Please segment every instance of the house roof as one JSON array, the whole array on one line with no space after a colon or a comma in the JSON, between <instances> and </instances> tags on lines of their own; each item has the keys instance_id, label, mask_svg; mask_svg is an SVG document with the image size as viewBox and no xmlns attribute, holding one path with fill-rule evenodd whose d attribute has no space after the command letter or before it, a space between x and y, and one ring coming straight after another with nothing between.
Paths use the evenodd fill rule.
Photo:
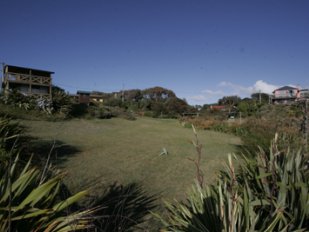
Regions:
<instances>
[{"instance_id":1,"label":"house roof","mask_svg":"<svg viewBox=\"0 0 309 232\"><path fill-rule=\"evenodd\" d=\"M25 67L9 65L5 64L7 65L4 65L4 70L6 69L9 71L7 72L12 72L28 74L30 71L31 69L32 74L40 76L49 76L50 74L54 74L54 72L43 70L36 69Z\"/></svg>"},{"instance_id":2,"label":"house roof","mask_svg":"<svg viewBox=\"0 0 309 232\"><path fill-rule=\"evenodd\" d=\"M287 90L296 90L294 89L298 90L298 88L293 87L289 86L285 86L274 90L273 93L276 91Z\"/></svg>"},{"instance_id":3,"label":"house roof","mask_svg":"<svg viewBox=\"0 0 309 232\"><path fill-rule=\"evenodd\" d=\"M89 95L92 93L89 91L85 91L79 90L78 89L77 94Z\"/></svg>"}]
</instances>

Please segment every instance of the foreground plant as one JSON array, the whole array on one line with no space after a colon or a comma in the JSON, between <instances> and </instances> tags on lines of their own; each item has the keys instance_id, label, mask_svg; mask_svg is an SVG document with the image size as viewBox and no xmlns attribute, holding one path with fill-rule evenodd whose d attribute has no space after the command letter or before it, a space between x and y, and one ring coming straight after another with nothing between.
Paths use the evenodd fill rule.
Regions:
<instances>
[{"instance_id":1,"label":"foreground plant","mask_svg":"<svg viewBox=\"0 0 309 232\"><path fill-rule=\"evenodd\" d=\"M90 227L90 216L94 210L87 210L76 212L70 212L70 207L87 194L87 191L83 191L67 198L61 199L61 192L63 173L45 175L35 167L31 167L31 160L21 168L18 155L9 167L1 161L0 172L0 231L74 231Z\"/></svg>"},{"instance_id":2,"label":"foreground plant","mask_svg":"<svg viewBox=\"0 0 309 232\"><path fill-rule=\"evenodd\" d=\"M10 119L6 117L1 117L0 115L0 160L3 161L8 158L6 155L20 145L20 140L16 139L20 136L19 135L23 133L23 128L17 123L12 123Z\"/></svg>"},{"instance_id":3,"label":"foreground plant","mask_svg":"<svg viewBox=\"0 0 309 232\"><path fill-rule=\"evenodd\" d=\"M203 188L199 185L195 186L187 198L186 202L165 203L168 211L168 219L161 219L165 226L166 231L230 231L309 231L309 183L308 164L308 159L300 152L294 152L287 149L283 151L278 150L277 142L277 135L271 145L269 152L261 150L252 158L234 156L239 166L237 170L234 167L231 156L225 171L222 171L219 179L216 185L211 185Z\"/></svg>"},{"instance_id":4,"label":"foreground plant","mask_svg":"<svg viewBox=\"0 0 309 232\"><path fill-rule=\"evenodd\" d=\"M156 206L155 202L158 196L154 195L151 195L144 191L141 185L134 183L126 185L119 185L115 183L106 190L102 196L95 198L93 202L89 203L92 207L99 208L94 215L95 217L94 222L97 232L110 232L108 231L118 232L127 231L125 232L136 231L145 231L145 222L149 219L150 215L150 211L155 210Z\"/></svg>"},{"instance_id":5,"label":"foreground plant","mask_svg":"<svg viewBox=\"0 0 309 232\"><path fill-rule=\"evenodd\" d=\"M70 207L87 194L87 191L83 191L71 196L62 197L63 183L62 185L63 173L55 173L48 170L47 164L43 171L32 165L30 159L25 163L19 159L19 151L22 147L19 139L22 134L23 130L19 124L13 123L7 118L0 117L0 211L0 231L74 231L90 227L90 216L94 211L90 210L70 212Z\"/></svg>"}]
</instances>

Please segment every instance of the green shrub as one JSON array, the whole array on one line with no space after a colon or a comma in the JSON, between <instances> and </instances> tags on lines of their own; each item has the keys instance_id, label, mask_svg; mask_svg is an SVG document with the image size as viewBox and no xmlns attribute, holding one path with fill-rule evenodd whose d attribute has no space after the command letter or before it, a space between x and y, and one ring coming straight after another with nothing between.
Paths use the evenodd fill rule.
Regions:
<instances>
[{"instance_id":1,"label":"green shrub","mask_svg":"<svg viewBox=\"0 0 309 232\"><path fill-rule=\"evenodd\" d=\"M73 104L71 108L70 113L69 112L70 117L81 117L85 116L88 112L88 106L85 104Z\"/></svg>"},{"instance_id":2,"label":"green shrub","mask_svg":"<svg viewBox=\"0 0 309 232\"><path fill-rule=\"evenodd\" d=\"M139 184L133 183L124 186L115 183L105 190L101 197L97 197L90 203L91 207L99 208L94 215L94 223L96 227L96 231L120 231L135 231L139 228L144 228L141 224L146 222L147 218L149 218L150 210L154 210L156 208L155 201L157 197L154 195L150 195L145 192Z\"/></svg>"},{"instance_id":3,"label":"green shrub","mask_svg":"<svg viewBox=\"0 0 309 232\"><path fill-rule=\"evenodd\" d=\"M234 156L238 160L239 170L235 169L230 155L226 170L222 171L217 184L207 186L201 189L200 185L195 186L185 202L166 203L168 214L167 218L161 219L165 226L166 231L230 231L270 231L308 231L309 227L309 186L308 157L306 157L299 151L292 151L288 149L279 150L278 145L278 138L277 136L271 144L269 152L266 152L262 149L250 158L244 156L241 158Z\"/></svg>"},{"instance_id":4,"label":"green shrub","mask_svg":"<svg viewBox=\"0 0 309 232\"><path fill-rule=\"evenodd\" d=\"M70 212L70 207L87 194L87 191L83 191L71 196L67 196L63 199L59 198L62 191L62 182L63 174L47 174L43 171L31 166L31 159L25 164L19 162L19 158L17 155L14 160L9 164L2 162L0 164L0 197L0 230L3 231L18 231L74 231L90 227L91 219L88 217L93 214L93 210L89 210Z\"/></svg>"},{"instance_id":5,"label":"green shrub","mask_svg":"<svg viewBox=\"0 0 309 232\"><path fill-rule=\"evenodd\" d=\"M0 117L0 160L3 161L9 158L7 156L9 152L12 152L20 147L20 142L21 142L18 138L24 130L18 123L13 123L9 118L5 117Z\"/></svg>"},{"instance_id":6,"label":"green shrub","mask_svg":"<svg viewBox=\"0 0 309 232\"><path fill-rule=\"evenodd\" d=\"M61 198L63 188L62 179L64 174L51 172L46 166L43 171L31 165L31 159L26 162L21 162L19 158L19 152L21 148L21 144L19 139L24 129L18 123L13 123L7 118L0 118L0 206L0 231L47 231L73 231L86 228L90 225L90 221L89 217L93 212L93 210L77 211L69 213L69 207L82 197L86 195L86 191L80 192L73 196L68 196Z\"/></svg>"}]
</instances>

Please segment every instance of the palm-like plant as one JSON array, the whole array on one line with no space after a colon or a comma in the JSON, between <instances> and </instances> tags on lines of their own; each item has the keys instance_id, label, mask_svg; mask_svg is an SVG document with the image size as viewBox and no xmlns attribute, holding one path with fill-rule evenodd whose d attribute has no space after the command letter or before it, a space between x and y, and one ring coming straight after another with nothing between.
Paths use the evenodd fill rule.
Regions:
<instances>
[{"instance_id":1,"label":"palm-like plant","mask_svg":"<svg viewBox=\"0 0 309 232\"><path fill-rule=\"evenodd\" d=\"M96 198L91 205L98 209L95 213L95 218L94 223L96 227L96 232L110 232L108 231L118 232L127 231L125 232L136 231L144 231L143 225L149 217L150 211L156 209L155 200L158 198L154 195L150 195L145 192L139 184L132 183L124 186L115 184L110 186L101 197Z\"/></svg>"},{"instance_id":2,"label":"palm-like plant","mask_svg":"<svg viewBox=\"0 0 309 232\"><path fill-rule=\"evenodd\" d=\"M25 165L22 168L18 162L18 155L9 167L2 162L0 168L0 231L74 231L80 229L84 229L90 226L90 216L94 210L86 210L78 212L70 212L70 207L87 194L86 190L64 199L60 199L63 174L59 173L51 175L45 175L38 169L30 165L31 160Z\"/></svg>"},{"instance_id":3,"label":"palm-like plant","mask_svg":"<svg viewBox=\"0 0 309 232\"><path fill-rule=\"evenodd\" d=\"M10 119L6 117L0 117L0 159L3 160L4 156L10 152L13 148L14 150L14 144L16 148L17 147L19 146L19 142L16 138L23 132L23 128L17 123L12 123Z\"/></svg>"},{"instance_id":4,"label":"palm-like plant","mask_svg":"<svg viewBox=\"0 0 309 232\"><path fill-rule=\"evenodd\" d=\"M48 171L47 164L45 169L41 170L31 164L31 159L25 163L19 161L19 151L22 148L18 141L18 138L22 132L22 128L17 124L12 124L10 120L6 118L0 118L0 212L0 231L74 231L80 229L84 229L90 226L91 216L94 210L74 211L70 213L70 207L87 194L87 191L83 191L71 196L61 197L63 173L57 173Z\"/></svg>"},{"instance_id":5,"label":"palm-like plant","mask_svg":"<svg viewBox=\"0 0 309 232\"><path fill-rule=\"evenodd\" d=\"M238 161L239 168L236 172L230 155L226 170L222 172L217 184L208 186L202 188L198 184L188 196L186 202L167 203L168 219L162 219L167 231L268 231L309 231L309 183L308 166L308 159L299 152L293 152L289 150L279 151L276 137L272 144L269 152L259 151L254 158L241 158L234 156Z\"/></svg>"}]
</instances>

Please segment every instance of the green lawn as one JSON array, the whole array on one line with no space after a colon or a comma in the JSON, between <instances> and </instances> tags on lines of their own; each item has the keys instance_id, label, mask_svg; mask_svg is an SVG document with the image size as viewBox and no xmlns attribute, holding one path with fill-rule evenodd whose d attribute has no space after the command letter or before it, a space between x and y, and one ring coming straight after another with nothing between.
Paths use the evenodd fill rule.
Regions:
<instances>
[{"instance_id":1,"label":"green lawn","mask_svg":"<svg viewBox=\"0 0 309 232\"><path fill-rule=\"evenodd\" d=\"M148 192L162 194L164 199L183 198L186 192L194 183L195 175L195 166L188 158L195 158L195 149L190 142L194 137L192 130L187 128L183 128L177 120L168 120L145 118L139 118L134 121L115 118L108 120L88 120L80 119L58 122L34 121L21 121L26 126L28 135L37 137L48 144L54 139L68 147L68 157L57 165L67 172L66 183L73 192L91 186L94 182L97 187L96 191L101 191L99 187L115 182L126 184L132 182L141 183ZM234 151L240 143L240 139L234 136L210 131L198 131L199 139L203 146L203 156L202 164L206 183L212 182L225 161L228 154ZM168 151L167 155L159 155L164 147Z\"/></svg>"}]
</instances>

